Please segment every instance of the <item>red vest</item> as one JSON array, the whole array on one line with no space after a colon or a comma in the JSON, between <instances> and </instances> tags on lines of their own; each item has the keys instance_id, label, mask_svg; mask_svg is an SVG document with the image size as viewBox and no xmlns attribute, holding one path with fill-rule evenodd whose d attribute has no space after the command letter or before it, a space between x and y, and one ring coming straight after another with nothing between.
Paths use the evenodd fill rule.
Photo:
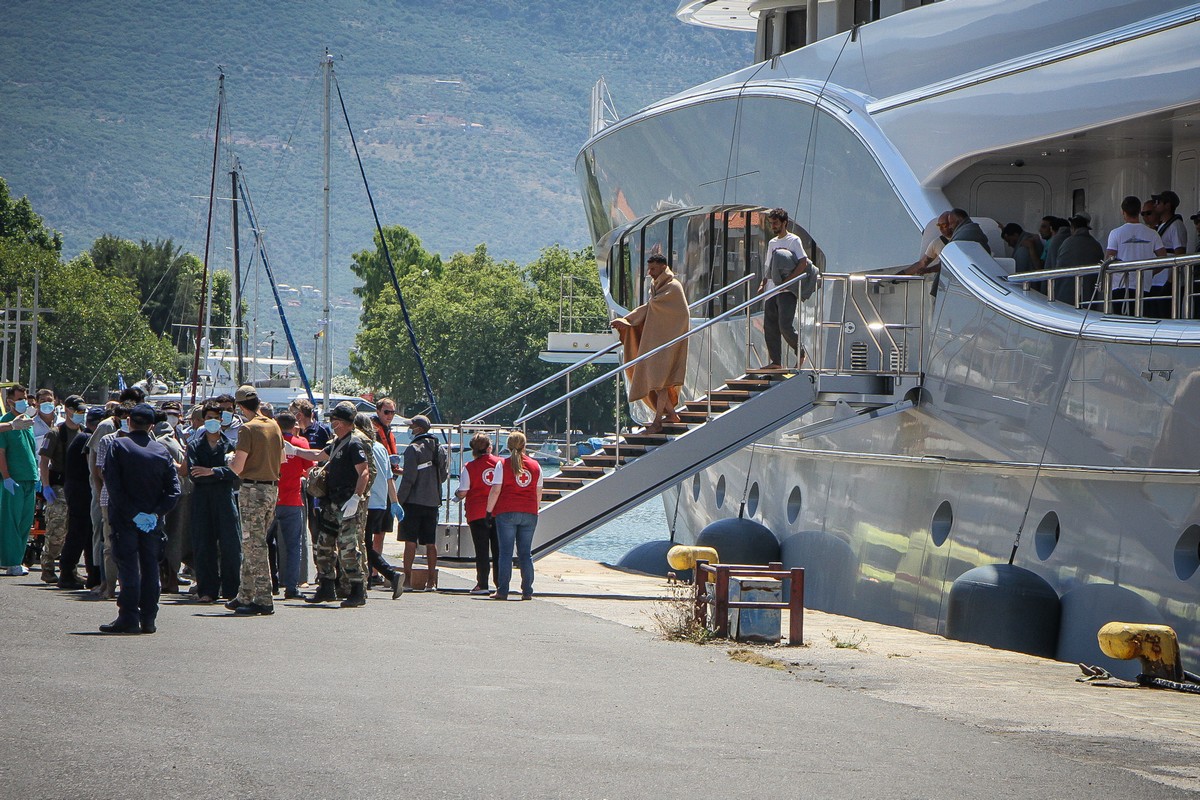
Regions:
<instances>
[{"instance_id":1,"label":"red vest","mask_svg":"<svg viewBox=\"0 0 1200 800\"><path fill-rule=\"evenodd\" d=\"M494 467L501 462L500 458L492 453L465 463L464 468L467 472L469 489L464 501L464 512L468 522L480 519L486 516L487 499L491 489L490 481Z\"/></svg>"},{"instance_id":2,"label":"red vest","mask_svg":"<svg viewBox=\"0 0 1200 800\"><path fill-rule=\"evenodd\" d=\"M537 502L537 489L541 474L540 465L533 459L527 456L523 460L525 471L523 485L518 483L513 473L510 458L505 458L497 468L503 470L503 481L501 493L492 512L496 515L507 512L521 512L537 514L539 510Z\"/></svg>"}]
</instances>

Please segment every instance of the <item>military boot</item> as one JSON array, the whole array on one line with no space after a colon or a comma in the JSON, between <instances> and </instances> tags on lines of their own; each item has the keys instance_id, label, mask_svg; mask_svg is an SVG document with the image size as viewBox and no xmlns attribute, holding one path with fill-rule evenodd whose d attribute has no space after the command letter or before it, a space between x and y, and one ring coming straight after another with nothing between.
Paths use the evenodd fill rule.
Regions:
<instances>
[{"instance_id":1,"label":"military boot","mask_svg":"<svg viewBox=\"0 0 1200 800\"><path fill-rule=\"evenodd\" d=\"M319 588L312 596L305 598L305 603L321 603L333 601L337 599L336 595L335 580L331 578L320 577L319 580Z\"/></svg>"},{"instance_id":2,"label":"military boot","mask_svg":"<svg viewBox=\"0 0 1200 800\"><path fill-rule=\"evenodd\" d=\"M365 582L359 581L350 583L350 591L348 596L340 605L344 608L365 606L366 600Z\"/></svg>"},{"instance_id":3,"label":"military boot","mask_svg":"<svg viewBox=\"0 0 1200 800\"><path fill-rule=\"evenodd\" d=\"M41 573L41 581L48 584L56 584L58 580L58 577L54 568L52 567L43 567Z\"/></svg>"}]
</instances>

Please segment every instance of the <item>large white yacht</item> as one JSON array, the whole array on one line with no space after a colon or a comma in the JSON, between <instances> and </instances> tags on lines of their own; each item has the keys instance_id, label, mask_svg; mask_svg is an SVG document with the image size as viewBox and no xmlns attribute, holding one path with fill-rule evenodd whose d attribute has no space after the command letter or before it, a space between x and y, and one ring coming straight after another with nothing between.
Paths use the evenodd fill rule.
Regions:
<instances>
[{"instance_id":1,"label":"large white yacht","mask_svg":"<svg viewBox=\"0 0 1200 800\"><path fill-rule=\"evenodd\" d=\"M710 442L694 428L631 464L647 463L640 480L664 494L678 541L688 541L710 521L743 513L775 533L785 563L808 568L808 605L918 629L945 633L952 585L964 572L986 564L1012 564L1039 577L1062 599L1057 657L1096 663L1095 630L1103 621L1164 622L1177 629L1191 665L1200 657L1200 341L1190 263L1171 263L1173 310L1166 320L1147 317L1139 300L1119 315L1110 288L1127 274L1139 297L1150 288L1149 271L1063 270L1048 296L1016 271L997 227L1013 221L1034 232L1043 216L1088 215L1099 242L1122 221L1121 199L1174 190L1184 219L1199 210L1197 159L1200 137L1200 4L1159 0L943 0L684 0L676 16L689 23L756 33L755 64L644 108L597 131L581 149L576 166L604 289L616 316L645 300L647 254L665 252L692 299L720 292L694 312L686 396L720 436ZM775 388L743 406L723 402L720 389L764 362L761 307L739 308L754 295L757 279L720 291L763 266L766 209L783 207L824 275L819 292L799 311L807 368L783 383L808 385L804 392ZM933 239L938 214L957 206L990 231L990 252L975 242L951 242L942 252L940 278L893 279ZM589 518L586 498L568 495L546 508L547 537L577 535L583 527L563 520ZM621 505L613 488L597 504ZM1196 252L1196 234L1189 222L1187 252Z\"/></svg>"}]
</instances>

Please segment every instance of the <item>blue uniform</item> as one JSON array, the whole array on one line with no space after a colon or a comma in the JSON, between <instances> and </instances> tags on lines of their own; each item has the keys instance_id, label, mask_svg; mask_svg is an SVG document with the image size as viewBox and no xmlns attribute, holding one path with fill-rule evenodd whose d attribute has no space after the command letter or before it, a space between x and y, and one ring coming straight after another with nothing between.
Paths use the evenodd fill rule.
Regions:
<instances>
[{"instance_id":1,"label":"blue uniform","mask_svg":"<svg viewBox=\"0 0 1200 800\"><path fill-rule=\"evenodd\" d=\"M155 623L160 590L159 567L165 541L164 517L175 505L181 493L178 473L167 449L144 431L136 430L114 441L104 467L104 478L109 497L108 513L114 539L114 554L117 562L120 590L118 597L119 623L144 626ZM158 525L149 532L142 531L134 524L134 517L142 512L158 516Z\"/></svg>"}]
</instances>

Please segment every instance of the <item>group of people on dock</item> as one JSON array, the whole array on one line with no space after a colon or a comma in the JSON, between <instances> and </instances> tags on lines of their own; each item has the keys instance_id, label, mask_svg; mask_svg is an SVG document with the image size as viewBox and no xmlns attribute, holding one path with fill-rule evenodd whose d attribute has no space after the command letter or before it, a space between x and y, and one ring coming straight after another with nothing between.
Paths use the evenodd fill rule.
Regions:
<instances>
[{"instance_id":1,"label":"group of people on dock","mask_svg":"<svg viewBox=\"0 0 1200 800\"><path fill-rule=\"evenodd\" d=\"M198 604L220 603L238 616L267 616L275 612L275 596L312 603L340 602L344 608L364 606L370 585L385 585L397 599L408 589L437 590L437 517L449 468L447 449L432 432L429 418L417 414L409 422L412 441L399 452L391 425L397 410L391 398L379 398L374 416L346 401L330 409L327 426L316 419L312 404L302 397L280 412L261 402L253 385L203 401L184 415L181 402L146 403L141 388L124 389L117 400L93 407L76 394L59 401L53 390L39 389L31 405L25 386L5 388L5 414L0 419L0 575L23 576L31 531L39 506L45 526L40 559L41 581L98 600L117 600L117 618L99 628L104 633L155 633L161 592L186 592ZM476 547L478 581L471 593L508 600L514 547L521 561L521 600L533 597L532 543L542 487L540 466L525 453L525 438L517 431L508 438L509 458L492 455L490 437L480 433L470 442L476 459L466 465L460 487ZM383 539L397 522L404 545L403 567L393 567L381 554ZM303 596L309 543L317 574L317 590ZM418 544L426 546L424 570L414 564Z\"/></svg>"}]
</instances>

